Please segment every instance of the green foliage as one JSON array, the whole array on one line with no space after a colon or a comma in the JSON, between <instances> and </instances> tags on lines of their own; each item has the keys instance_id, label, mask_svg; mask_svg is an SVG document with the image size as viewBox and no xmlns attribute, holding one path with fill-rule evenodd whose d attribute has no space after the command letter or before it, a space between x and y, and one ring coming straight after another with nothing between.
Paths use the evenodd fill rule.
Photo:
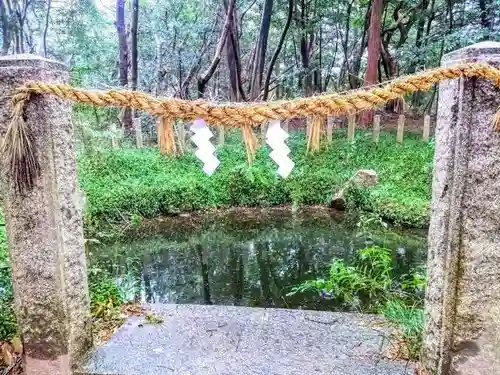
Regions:
<instances>
[{"instance_id":1,"label":"green foliage","mask_svg":"<svg viewBox=\"0 0 500 375\"><path fill-rule=\"evenodd\" d=\"M254 164L248 168L245 152L240 138L237 133L227 135L225 145L216 151L222 163L212 177L206 176L201 169L201 164L190 151L180 158L163 157L156 149L99 150L89 155L81 152L78 159L79 177L87 198L85 217L87 230L94 231L100 224L121 221L134 215L147 218L189 211L239 206L255 206L278 205L290 203L294 205L328 204L333 192L340 187L359 169L375 169L379 175L381 183L374 188L348 196L349 204L359 209L376 212L380 217L411 226L423 226L428 222L431 166L433 147L417 138L408 137L403 145L397 144L392 134L382 135L380 144L374 144L369 137L360 132L354 143L346 141L344 133L338 132L331 145L326 145L314 155L305 155L306 142L303 134L292 134L289 144L296 167L288 179L281 179L276 173L276 166L268 156L269 150L266 146L259 148Z\"/></svg>"},{"instance_id":2,"label":"green foliage","mask_svg":"<svg viewBox=\"0 0 500 375\"><path fill-rule=\"evenodd\" d=\"M379 305L381 301L388 297L392 281L392 259L390 250L374 246L363 249L357 251L353 266L348 266L344 260L334 259L330 266L328 279L320 279L307 281L299 286L293 288L289 295L301 292L313 291L324 295L328 295L328 298L333 298L350 309L360 309L364 311L374 311Z\"/></svg>"},{"instance_id":3,"label":"green foliage","mask_svg":"<svg viewBox=\"0 0 500 375\"><path fill-rule=\"evenodd\" d=\"M5 340L10 340L17 331L16 321L13 309L13 293L11 279L10 263L9 263L5 232L5 227L3 214L0 210L0 341Z\"/></svg>"},{"instance_id":4,"label":"green foliage","mask_svg":"<svg viewBox=\"0 0 500 375\"><path fill-rule=\"evenodd\" d=\"M118 286L112 278L108 276L106 272L96 267L90 269L89 274L89 291L91 302L91 309L93 317L98 318L102 317L110 310L119 306L124 302Z\"/></svg>"},{"instance_id":5,"label":"green foliage","mask_svg":"<svg viewBox=\"0 0 500 375\"><path fill-rule=\"evenodd\" d=\"M334 259L330 266L328 279L309 280L293 288L288 295L292 295L296 293L313 292L319 293L322 298L333 298L348 308L368 312L380 313L392 324L397 328L396 337L404 341L410 359L418 359L421 347L423 323L423 299L426 282L425 273L420 269L414 269L408 274L396 277L393 270L392 254L390 250L374 246L358 250L352 265L347 265L345 260Z\"/></svg>"},{"instance_id":6,"label":"green foliage","mask_svg":"<svg viewBox=\"0 0 500 375\"><path fill-rule=\"evenodd\" d=\"M401 336L405 343L407 350L408 348L409 359L414 360L418 360L421 351L422 343L422 338L424 322L424 313L422 308L407 305L403 301L396 299L392 300L389 300L381 310L382 315L390 322L395 325L400 332Z\"/></svg>"}]
</instances>

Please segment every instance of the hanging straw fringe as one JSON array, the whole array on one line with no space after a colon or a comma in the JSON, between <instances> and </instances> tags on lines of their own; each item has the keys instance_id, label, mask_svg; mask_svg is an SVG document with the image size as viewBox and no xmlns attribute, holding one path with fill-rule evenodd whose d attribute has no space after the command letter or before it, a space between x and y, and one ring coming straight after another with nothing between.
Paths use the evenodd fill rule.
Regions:
<instances>
[{"instance_id":1,"label":"hanging straw fringe","mask_svg":"<svg viewBox=\"0 0 500 375\"><path fill-rule=\"evenodd\" d=\"M319 116L313 116L309 128L308 126L307 143L307 153L310 153L319 150L320 146L321 135L325 122L325 117Z\"/></svg>"},{"instance_id":2,"label":"hanging straw fringe","mask_svg":"<svg viewBox=\"0 0 500 375\"><path fill-rule=\"evenodd\" d=\"M4 166L5 170L10 172L11 182L16 193L23 194L29 191L33 188L36 179L40 173L40 167L34 142L34 137L31 130L26 123L24 118L25 114L25 108L30 98L30 92L18 92L12 99L11 123L7 130L2 146L2 150L4 157Z\"/></svg>"},{"instance_id":3,"label":"hanging straw fringe","mask_svg":"<svg viewBox=\"0 0 500 375\"><path fill-rule=\"evenodd\" d=\"M173 127L174 122L172 118L166 117L162 117L159 123L159 127L158 131L159 137L159 146L161 154L175 155L177 151L177 147L176 145Z\"/></svg>"},{"instance_id":4,"label":"hanging straw fringe","mask_svg":"<svg viewBox=\"0 0 500 375\"><path fill-rule=\"evenodd\" d=\"M254 133L253 132L251 125L246 124L242 126L242 134L245 144L247 154L247 158L250 166L254 161L257 147L257 141Z\"/></svg>"}]
</instances>

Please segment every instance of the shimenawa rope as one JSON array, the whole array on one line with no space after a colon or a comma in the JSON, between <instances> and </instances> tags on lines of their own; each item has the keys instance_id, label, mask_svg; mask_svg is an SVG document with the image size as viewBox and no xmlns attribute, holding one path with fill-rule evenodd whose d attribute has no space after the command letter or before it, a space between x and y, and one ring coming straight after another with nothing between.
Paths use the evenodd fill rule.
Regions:
<instances>
[{"instance_id":1,"label":"shimenawa rope","mask_svg":"<svg viewBox=\"0 0 500 375\"><path fill-rule=\"evenodd\" d=\"M148 112L162 118L159 128L160 136L160 149L165 153L175 153L176 147L172 128L174 119L193 120L200 118L215 126L234 127L241 127L250 163L257 147L251 128L273 119L283 120L301 117L313 116L308 137L308 150L316 150L319 146L321 131L326 117L344 114L350 114L379 107L391 100L397 99L417 91L427 91L439 82L460 77L475 77L489 79L495 86L500 88L500 69L484 63L472 63L448 67L442 67L399 78L384 84L372 87L367 90L362 89L349 91L341 94L337 93L291 100L255 103L236 103L216 104L201 100L191 101L173 98L158 98L143 92L123 90L113 90L105 91L78 89L66 84L52 84L40 82L29 83L19 88L12 100L13 106L12 117L3 146L9 168L17 191L30 190L39 171L39 166L32 134L24 121L24 110L32 94L51 94L74 102L99 106L127 107ZM494 124L495 130L500 130L500 111L495 115Z\"/></svg>"}]
</instances>

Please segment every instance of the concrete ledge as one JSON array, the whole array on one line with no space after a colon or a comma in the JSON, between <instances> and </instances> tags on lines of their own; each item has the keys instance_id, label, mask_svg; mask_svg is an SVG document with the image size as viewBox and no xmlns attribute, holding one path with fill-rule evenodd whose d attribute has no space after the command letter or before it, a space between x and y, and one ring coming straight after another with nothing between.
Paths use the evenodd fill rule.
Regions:
<instances>
[{"instance_id":1,"label":"concrete ledge","mask_svg":"<svg viewBox=\"0 0 500 375\"><path fill-rule=\"evenodd\" d=\"M111 340L91 353L85 364L77 371L77 375L139 375L188 374L195 375L228 374L306 375L313 374L344 375L394 375L413 374L414 368L405 362L394 362L381 359L380 352L384 343L384 334L376 324L380 320L377 316L297 310L271 309L225 306L187 305L151 305L152 309L165 320L161 325L140 325L144 318L130 318Z\"/></svg>"}]
</instances>

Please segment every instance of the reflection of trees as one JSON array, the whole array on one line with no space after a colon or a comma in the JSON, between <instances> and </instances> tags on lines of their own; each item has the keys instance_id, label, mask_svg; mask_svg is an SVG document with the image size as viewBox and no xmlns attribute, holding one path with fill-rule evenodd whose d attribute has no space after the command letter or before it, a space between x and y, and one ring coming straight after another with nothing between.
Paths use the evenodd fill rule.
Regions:
<instances>
[{"instance_id":1,"label":"reflection of trees","mask_svg":"<svg viewBox=\"0 0 500 375\"><path fill-rule=\"evenodd\" d=\"M299 296L293 299L283 297L291 287L305 280L323 276L332 258L337 257L349 260L354 249L362 248L367 239L356 234L356 228L347 227L331 220L318 221L298 220L281 222L282 218L268 217L269 221L257 223L246 221L244 228L236 221L226 225L219 225L217 220L213 220L209 225L188 233L170 232L143 239L99 247L91 251L90 265L108 269L116 278L128 273L136 277L143 289L143 298L148 302L177 303L208 303L245 304L252 303L259 306L280 306L291 307L304 305L305 301ZM397 235L374 232L369 235L374 244L383 244L395 250L399 247L405 247L407 256L398 263L398 267L405 267L421 259L420 251L426 249L425 237Z\"/></svg>"},{"instance_id":2,"label":"reflection of trees","mask_svg":"<svg viewBox=\"0 0 500 375\"><path fill-rule=\"evenodd\" d=\"M234 246L230 246L229 253L229 267L231 278L231 292L233 299L233 304L237 306L242 304L241 303L243 295L244 283L244 276L243 259L241 250L241 246L236 246L232 245Z\"/></svg>"},{"instance_id":3,"label":"reflection of trees","mask_svg":"<svg viewBox=\"0 0 500 375\"><path fill-rule=\"evenodd\" d=\"M152 303L156 302L154 298L154 297L151 286L151 279L149 273L148 267L145 264L143 267L143 273L142 271L144 285L145 297L147 303Z\"/></svg>"},{"instance_id":4,"label":"reflection of trees","mask_svg":"<svg viewBox=\"0 0 500 375\"><path fill-rule=\"evenodd\" d=\"M259 268L261 294L262 300L261 304L267 307L272 306L272 295L269 276L270 272L268 257L269 243L267 240L255 242L256 250L256 257Z\"/></svg>"},{"instance_id":5,"label":"reflection of trees","mask_svg":"<svg viewBox=\"0 0 500 375\"><path fill-rule=\"evenodd\" d=\"M212 304L211 298L209 278L208 260L208 256L207 251L201 244L196 244L195 247L199 257L201 267L201 271L203 287L203 297L205 304Z\"/></svg>"}]
</instances>

